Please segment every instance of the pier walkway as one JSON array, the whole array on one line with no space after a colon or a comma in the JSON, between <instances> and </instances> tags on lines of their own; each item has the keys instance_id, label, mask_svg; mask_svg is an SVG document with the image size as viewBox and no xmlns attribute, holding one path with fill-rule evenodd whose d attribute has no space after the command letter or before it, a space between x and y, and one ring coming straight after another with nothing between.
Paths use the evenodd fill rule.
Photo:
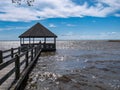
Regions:
<instances>
[{"instance_id":1,"label":"pier walkway","mask_svg":"<svg viewBox=\"0 0 120 90\"><path fill-rule=\"evenodd\" d=\"M28 75L34 66L42 51L41 44L39 44L33 47L24 47L12 48L8 50L2 51L0 51L0 90L23 90L26 84L26 83L28 76Z\"/></svg>"}]
</instances>

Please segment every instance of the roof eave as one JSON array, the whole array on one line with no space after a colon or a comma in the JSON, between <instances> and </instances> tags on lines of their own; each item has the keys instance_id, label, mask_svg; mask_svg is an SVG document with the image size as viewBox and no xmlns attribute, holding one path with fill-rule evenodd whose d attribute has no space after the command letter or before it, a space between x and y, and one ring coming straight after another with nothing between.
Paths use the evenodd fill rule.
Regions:
<instances>
[{"instance_id":1,"label":"roof eave","mask_svg":"<svg viewBox=\"0 0 120 90\"><path fill-rule=\"evenodd\" d=\"M19 38L57 38L57 36L19 36Z\"/></svg>"}]
</instances>

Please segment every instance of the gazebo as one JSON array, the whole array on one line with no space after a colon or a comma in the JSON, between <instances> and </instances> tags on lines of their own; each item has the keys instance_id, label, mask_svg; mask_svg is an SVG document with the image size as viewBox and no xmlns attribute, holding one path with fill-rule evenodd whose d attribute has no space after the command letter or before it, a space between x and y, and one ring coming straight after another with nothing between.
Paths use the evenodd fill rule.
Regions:
<instances>
[{"instance_id":1,"label":"gazebo","mask_svg":"<svg viewBox=\"0 0 120 90\"><path fill-rule=\"evenodd\" d=\"M34 46L39 44L39 42L41 42L41 46L42 50L49 51L57 50L56 49L56 40L57 36L41 24L39 23L36 24L29 29L19 36L20 40L20 45L23 46L28 46L29 44L29 47ZM53 39L51 40L46 40L48 39Z\"/></svg>"}]
</instances>

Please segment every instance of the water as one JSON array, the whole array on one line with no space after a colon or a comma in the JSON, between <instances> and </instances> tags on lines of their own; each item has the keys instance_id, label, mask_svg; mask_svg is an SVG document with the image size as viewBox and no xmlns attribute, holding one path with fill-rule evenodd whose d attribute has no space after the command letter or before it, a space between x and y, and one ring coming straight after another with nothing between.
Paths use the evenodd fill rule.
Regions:
<instances>
[{"instance_id":1,"label":"water","mask_svg":"<svg viewBox=\"0 0 120 90\"><path fill-rule=\"evenodd\" d=\"M0 41L0 50L6 50L11 48L15 48L19 46L20 46L20 42L18 41Z\"/></svg>"},{"instance_id":2,"label":"water","mask_svg":"<svg viewBox=\"0 0 120 90\"><path fill-rule=\"evenodd\" d=\"M29 76L28 83L25 89L26 90L120 90L120 42L97 41L89 41L85 40L87 41L57 41L57 50L56 52L52 52L42 53L35 67Z\"/></svg>"},{"instance_id":3,"label":"water","mask_svg":"<svg viewBox=\"0 0 120 90\"><path fill-rule=\"evenodd\" d=\"M57 50L56 52L52 52L42 53L41 57L39 59L37 64L30 75L27 86L26 85L26 90L120 90L120 42L97 41L58 41L57 44Z\"/></svg>"}]
</instances>

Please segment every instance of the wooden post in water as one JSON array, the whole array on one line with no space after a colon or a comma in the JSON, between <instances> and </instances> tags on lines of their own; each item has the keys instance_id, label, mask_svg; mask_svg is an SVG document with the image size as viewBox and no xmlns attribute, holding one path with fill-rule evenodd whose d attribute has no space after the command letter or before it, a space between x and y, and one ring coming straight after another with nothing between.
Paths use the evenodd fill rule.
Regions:
<instances>
[{"instance_id":1,"label":"wooden post in water","mask_svg":"<svg viewBox=\"0 0 120 90\"><path fill-rule=\"evenodd\" d=\"M25 59L26 57L26 66L25 67L29 66L28 65L28 50L26 53Z\"/></svg>"},{"instance_id":2,"label":"wooden post in water","mask_svg":"<svg viewBox=\"0 0 120 90\"><path fill-rule=\"evenodd\" d=\"M3 57L1 49L0 51L0 63L4 62L3 61Z\"/></svg>"},{"instance_id":3,"label":"wooden post in water","mask_svg":"<svg viewBox=\"0 0 120 90\"><path fill-rule=\"evenodd\" d=\"M18 55L15 55L16 60L15 61L15 80L18 80L20 76L20 59Z\"/></svg>"},{"instance_id":4,"label":"wooden post in water","mask_svg":"<svg viewBox=\"0 0 120 90\"><path fill-rule=\"evenodd\" d=\"M11 57L12 59L14 55L12 54L14 54L13 49L12 47L11 49Z\"/></svg>"}]
</instances>

